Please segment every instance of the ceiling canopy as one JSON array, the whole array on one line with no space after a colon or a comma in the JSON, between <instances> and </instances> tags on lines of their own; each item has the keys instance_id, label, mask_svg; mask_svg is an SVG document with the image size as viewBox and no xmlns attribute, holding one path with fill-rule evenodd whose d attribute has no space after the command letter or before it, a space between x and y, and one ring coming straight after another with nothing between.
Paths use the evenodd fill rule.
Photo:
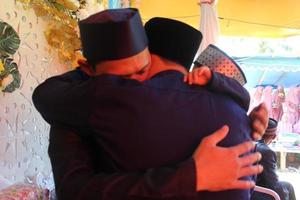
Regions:
<instances>
[{"instance_id":1,"label":"ceiling canopy","mask_svg":"<svg viewBox=\"0 0 300 200\"><path fill-rule=\"evenodd\" d=\"M246 87L251 88L255 87L259 85L266 86L270 85L271 86L276 86L280 85L286 88L298 86L300 85L300 58L296 57L239 57L235 57L234 60L239 63L241 67L247 78L247 82Z\"/></svg>"},{"instance_id":2,"label":"ceiling canopy","mask_svg":"<svg viewBox=\"0 0 300 200\"><path fill-rule=\"evenodd\" d=\"M300 0L288 0L284 1L278 0L219 0L217 6L217 7L221 29L221 35L232 36L242 36L265 37L273 38L293 36L296 35L300 35ZM197 0L140 0L139 8L141 12L143 20L146 21L151 18L156 16L172 18L185 22L199 29L200 15L200 10Z\"/></svg>"}]
</instances>

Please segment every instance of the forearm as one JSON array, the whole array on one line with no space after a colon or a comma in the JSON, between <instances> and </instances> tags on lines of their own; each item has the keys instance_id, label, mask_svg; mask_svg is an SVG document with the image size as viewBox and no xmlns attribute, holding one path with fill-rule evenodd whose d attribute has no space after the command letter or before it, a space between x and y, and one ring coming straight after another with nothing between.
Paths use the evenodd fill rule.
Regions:
<instances>
[{"instance_id":1,"label":"forearm","mask_svg":"<svg viewBox=\"0 0 300 200\"><path fill-rule=\"evenodd\" d=\"M75 125L80 126L86 123L83 121L88 118L89 103L88 102L92 93L88 93L90 88L85 87L88 77L86 76L78 70L75 70L59 76L52 77L48 79L42 83L34 90L32 98L34 104L36 108L47 122L51 124L60 123L60 124Z\"/></svg>"},{"instance_id":2,"label":"forearm","mask_svg":"<svg viewBox=\"0 0 300 200\"><path fill-rule=\"evenodd\" d=\"M53 128L52 126L50 135L49 154L51 160L56 186L56 190L57 194L60 199L108 199L106 200L146 199L150 198L157 199L162 199L168 197L173 197L192 196L197 194L195 187L195 170L194 161L190 159L176 166L172 166L148 169L148 170L132 173L111 172L105 173L102 166L107 164L102 160L98 162L99 166L95 170L95 160L91 151L91 146L84 142L80 136L69 130Z\"/></svg>"},{"instance_id":3,"label":"forearm","mask_svg":"<svg viewBox=\"0 0 300 200\"><path fill-rule=\"evenodd\" d=\"M125 200L128 199L158 199L186 197L191 197L197 195L194 181L193 164L192 160L190 160L177 166L171 167L164 167L146 170L138 173L111 173L113 174L98 173L97 175L93 176L81 187L78 199L92 199L96 196L100 197L100 199L104 199L104 197L108 197L107 199Z\"/></svg>"}]
</instances>

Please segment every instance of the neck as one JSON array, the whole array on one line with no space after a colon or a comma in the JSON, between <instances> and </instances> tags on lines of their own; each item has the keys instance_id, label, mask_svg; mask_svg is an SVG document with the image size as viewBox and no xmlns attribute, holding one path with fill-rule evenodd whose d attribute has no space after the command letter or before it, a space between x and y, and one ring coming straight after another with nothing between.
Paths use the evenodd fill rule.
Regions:
<instances>
[{"instance_id":1,"label":"neck","mask_svg":"<svg viewBox=\"0 0 300 200\"><path fill-rule=\"evenodd\" d=\"M149 79L158 73L163 71L170 70L174 70L180 72L185 75L187 74L187 72L185 68L183 66L172 61L159 56L154 54L151 54L151 65L150 70L148 75L148 79Z\"/></svg>"}]
</instances>

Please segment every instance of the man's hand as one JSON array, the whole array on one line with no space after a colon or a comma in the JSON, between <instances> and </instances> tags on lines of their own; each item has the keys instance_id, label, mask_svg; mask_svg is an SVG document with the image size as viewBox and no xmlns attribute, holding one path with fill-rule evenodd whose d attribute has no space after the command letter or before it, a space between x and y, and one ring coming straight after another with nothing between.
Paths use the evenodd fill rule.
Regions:
<instances>
[{"instance_id":1,"label":"man's hand","mask_svg":"<svg viewBox=\"0 0 300 200\"><path fill-rule=\"evenodd\" d=\"M184 77L184 82L186 82L191 85L193 84L202 86L207 84L210 80L212 76L212 73L210 69L206 66L203 66L198 68L192 69L194 70Z\"/></svg>"},{"instance_id":2,"label":"man's hand","mask_svg":"<svg viewBox=\"0 0 300 200\"><path fill-rule=\"evenodd\" d=\"M228 126L224 126L211 135L204 138L194 153L193 157L195 161L196 169L196 187L197 191L201 191L205 190L212 191L218 191L230 189L248 189L254 187L255 185L254 181L239 180L239 178L246 176L254 175L262 172L263 168L261 165L252 165L261 159L261 154L257 152L258 153L252 153L245 156L241 157L240 156L254 148L254 144L251 142L247 142L231 147L226 148L217 146L217 143L224 139L228 133Z\"/></svg>"},{"instance_id":3,"label":"man's hand","mask_svg":"<svg viewBox=\"0 0 300 200\"><path fill-rule=\"evenodd\" d=\"M268 111L266 106L265 103L262 103L256 107L250 112L249 116L252 122L252 128L253 132L252 133L252 137L254 140L258 140L261 139L261 138L265 132L266 129L268 125Z\"/></svg>"}]
</instances>

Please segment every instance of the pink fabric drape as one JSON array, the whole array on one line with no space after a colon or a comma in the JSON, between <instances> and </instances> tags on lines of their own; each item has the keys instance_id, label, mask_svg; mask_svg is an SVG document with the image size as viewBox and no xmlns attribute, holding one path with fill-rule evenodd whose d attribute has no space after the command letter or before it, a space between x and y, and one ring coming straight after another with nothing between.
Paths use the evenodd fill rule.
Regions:
<instances>
[{"instance_id":1,"label":"pink fabric drape","mask_svg":"<svg viewBox=\"0 0 300 200\"><path fill-rule=\"evenodd\" d=\"M259 86L255 88L255 90L251 96L251 100L249 110L250 111L255 107L259 105L262 101L262 96L264 88L265 87Z\"/></svg>"},{"instance_id":2,"label":"pink fabric drape","mask_svg":"<svg viewBox=\"0 0 300 200\"><path fill-rule=\"evenodd\" d=\"M278 121L280 121L282 117L283 113L283 104L285 100L285 92L283 87L279 85L272 95L272 112L270 116L272 118Z\"/></svg>"},{"instance_id":3,"label":"pink fabric drape","mask_svg":"<svg viewBox=\"0 0 300 200\"><path fill-rule=\"evenodd\" d=\"M262 102L264 102L266 105L267 109L269 113L269 117L273 116L272 115L272 92L273 88L270 86L266 86L268 87L265 87L262 93L262 98L261 96Z\"/></svg>"},{"instance_id":4,"label":"pink fabric drape","mask_svg":"<svg viewBox=\"0 0 300 200\"><path fill-rule=\"evenodd\" d=\"M250 111L256 106L263 102L265 103L269 112L269 117L270 117L278 121L278 131L282 133L287 133L291 132L300 134L300 86L290 88L286 90L281 86L278 86L277 89L274 89L270 86L263 87L259 85L251 95Z\"/></svg>"},{"instance_id":5,"label":"pink fabric drape","mask_svg":"<svg viewBox=\"0 0 300 200\"><path fill-rule=\"evenodd\" d=\"M287 108L288 108L289 122L293 125L297 122L298 116L298 95L297 97L298 89L295 87L293 87L289 89L286 100Z\"/></svg>"},{"instance_id":6,"label":"pink fabric drape","mask_svg":"<svg viewBox=\"0 0 300 200\"><path fill-rule=\"evenodd\" d=\"M278 129L277 129L279 133L289 133L293 131L293 124L291 124L291 122L288 110L289 110L287 103L286 101L284 104L283 102L283 114L281 119L278 123Z\"/></svg>"},{"instance_id":7,"label":"pink fabric drape","mask_svg":"<svg viewBox=\"0 0 300 200\"><path fill-rule=\"evenodd\" d=\"M298 86L295 91L296 103L295 107L296 107L297 118L295 124L293 126L293 132L298 133L300 134L300 86Z\"/></svg>"}]
</instances>

